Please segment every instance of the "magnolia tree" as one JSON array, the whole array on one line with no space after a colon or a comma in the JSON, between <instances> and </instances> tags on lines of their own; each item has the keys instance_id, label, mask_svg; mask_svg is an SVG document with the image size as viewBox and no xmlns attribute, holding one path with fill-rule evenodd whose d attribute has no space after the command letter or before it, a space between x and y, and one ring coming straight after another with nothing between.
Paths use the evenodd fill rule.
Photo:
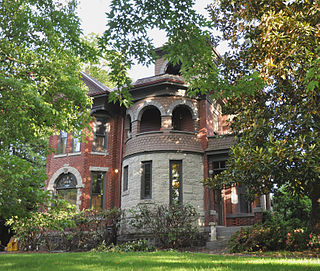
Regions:
<instances>
[{"instance_id":1,"label":"magnolia tree","mask_svg":"<svg viewBox=\"0 0 320 271\"><path fill-rule=\"evenodd\" d=\"M319 92L320 64L319 54L320 50L320 7L318 1L293 0L289 1L241 0L233 1L225 0L215 1L207 7L212 19L208 20L195 12L193 0L129 1L115 1L111 1L111 11L107 14L108 20L106 32L100 42L100 47L104 50L109 50L116 59L113 75L123 74L114 81L120 87L113 94L113 100L120 99L126 105L130 105L130 96L127 90L129 82L122 71L131 66L135 58L140 63L148 64L155 59L153 42L148 36L148 29L157 28L166 32L168 41L163 47L164 56L175 64L182 63L181 73L189 84L189 95L209 93L215 98L226 99L226 113L236 115L230 125L238 141L231 151L228 169L222 175L205 183L212 187L220 187L227 184L242 183L255 195L270 193L285 183L291 189L291 193L310 196L312 200L312 223L315 231L320 232L320 136L320 96ZM215 28L221 31L223 39L229 42L230 52L221 58L214 57L212 46L219 42L219 38L212 37L209 31Z\"/></svg>"}]
</instances>

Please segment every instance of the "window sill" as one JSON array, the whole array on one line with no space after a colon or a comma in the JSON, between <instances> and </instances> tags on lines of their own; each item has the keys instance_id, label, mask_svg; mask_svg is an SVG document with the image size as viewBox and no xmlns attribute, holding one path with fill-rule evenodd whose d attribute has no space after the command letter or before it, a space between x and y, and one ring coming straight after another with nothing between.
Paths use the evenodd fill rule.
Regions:
<instances>
[{"instance_id":1,"label":"window sill","mask_svg":"<svg viewBox=\"0 0 320 271\"><path fill-rule=\"evenodd\" d=\"M58 158L67 157L67 154L57 154L52 157L54 158Z\"/></svg>"},{"instance_id":2,"label":"window sill","mask_svg":"<svg viewBox=\"0 0 320 271\"><path fill-rule=\"evenodd\" d=\"M129 190L124 191L122 193L122 197L128 196L129 194Z\"/></svg>"},{"instance_id":3,"label":"window sill","mask_svg":"<svg viewBox=\"0 0 320 271\"><path fill-rule=\"evenodd\" d=\"M145 199L140 199L141 202L145 204L154 204L154 202L152 198L143 198Z\"/></svg>"},{"instance_id":4,"label":"window sill","mask_svg":"<svg viewBox=\"0 0 320 271\"><path fill-rule=\"evenodd\" d=\"M150 132L145 132L139 133L135 136L140 136L144 135L153 134L163 133L163 131L148 131Z\"/></svg>"},{"instance_id":5,"label":"window sill","mask_svg":"<svg viewBox=\"0 0 320 271\"><path fill-rule=\"evenodd\" d=\"M72 152L74 153L69 153L68 156L76 156L81 155L81 152Z\"/></svg>"},{"instance_id":6,"label":"window sill","mask_svg":"<svg viewBox=\"0 0 320 271\"><path fill-rule=\"evenodd\" d=\"M89 154L94 155L106 156L110 154L107 152L92 152Z\"/></svg>"}]
</instances>

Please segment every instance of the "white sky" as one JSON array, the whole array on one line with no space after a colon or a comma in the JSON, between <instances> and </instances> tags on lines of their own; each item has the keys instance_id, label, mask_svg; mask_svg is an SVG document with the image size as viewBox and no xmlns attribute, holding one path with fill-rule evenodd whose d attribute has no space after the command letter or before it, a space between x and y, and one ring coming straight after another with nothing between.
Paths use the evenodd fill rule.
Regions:
<instances>
[{"instance_id":1,"label":"white sky","mask_svg":"<svg viewBox=\"0 0 320 271\"><path fill-rule=\"evenodd\" d=\"M78 14L81 20L81 26L85 35L92 33L102 34L106 28L106 17L105 13L107 12L109 8L110 0L80 0L78 10ZM140 65L136 65L129 73L131 77L135 80L137 79L154 75L154 66L144 67ZM151 35L153 36L155 46L158 47L162 45L165 41L165 34L158 31L152 31ZM195 8L199 12L205 15L207 15L205 8L207 5L213 2L213 0L196 0ZM227 50L226 44L221 44L223 45L217 47L218 51L222 54Z\"/></svg>"}]
</instances>

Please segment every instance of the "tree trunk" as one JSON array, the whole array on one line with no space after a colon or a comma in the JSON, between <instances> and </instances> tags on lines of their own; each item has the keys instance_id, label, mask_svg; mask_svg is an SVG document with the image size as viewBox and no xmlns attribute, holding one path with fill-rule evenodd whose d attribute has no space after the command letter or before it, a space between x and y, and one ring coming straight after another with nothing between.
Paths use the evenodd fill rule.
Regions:
<instances>
[{"instance_id":1,"label":"tree trunk","mask_svg":"<svg viewBox=\"0 0 320 271\"><path fill-rule=\"evenodd\" d=\"M320 234L320 180L317 180L313 185L312 187L311 194L312 205L311 220L312 229L314 233L319 234Z\"/></svg>"}]
</instances>

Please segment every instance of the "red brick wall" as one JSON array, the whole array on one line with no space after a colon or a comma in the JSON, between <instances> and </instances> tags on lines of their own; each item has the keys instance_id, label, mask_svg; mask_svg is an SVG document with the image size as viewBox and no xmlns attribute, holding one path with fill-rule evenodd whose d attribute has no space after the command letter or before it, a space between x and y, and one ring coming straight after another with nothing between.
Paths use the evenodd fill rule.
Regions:
<instances>
[{"instance_id":1,"label":"red brick wall","mask_svg":"<svg viewBox=\"0 0 320 271\"><path fill-rule=\"evenodd\" d=\"M110 119L110 131L108 135L108 155L102 155L92 154L93 134L87 137L85 142L81 143L81 155L70 155L71 143L71 134L68 134L67 149L66 155L62 157L54 157L54 153L47 157L47 170L48 178L47 185L54 173L66 164L78 170L82 178L83 184L80 209L89 208L91 175L90 166L101 167L108 167L108 171L106 173L105 207L106 208L112 208L116 206L120 206L119 187L119 176L121 167L120 146L123 141L122 135L123 131L123 117L120 115ZM54 135L49 138L49 144L53 147L54 151L57 147L58 139L58 135ZM115 169L119 169L119 173L115 173ZM91 122L91 127L94 125Z\"/></svg>"}]
</instances>

